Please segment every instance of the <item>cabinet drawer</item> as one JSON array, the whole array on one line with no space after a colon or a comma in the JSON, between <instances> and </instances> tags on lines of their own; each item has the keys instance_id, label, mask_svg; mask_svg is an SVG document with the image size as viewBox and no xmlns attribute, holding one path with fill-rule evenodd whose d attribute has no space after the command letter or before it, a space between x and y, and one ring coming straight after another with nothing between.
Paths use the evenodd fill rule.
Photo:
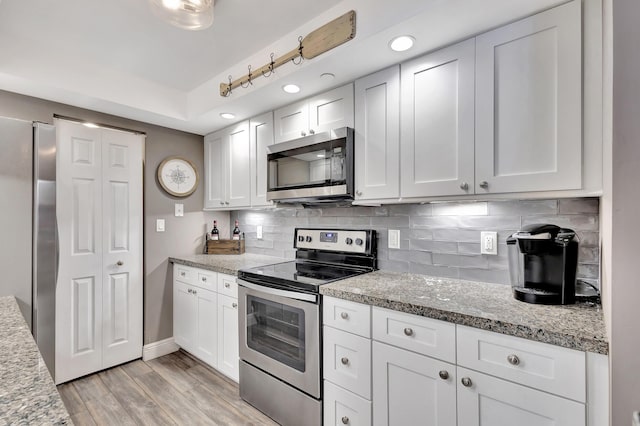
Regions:
<instances>
[{"instance_id":1,"label":"cabinet drawer","mask_svg":"<svg viewBox=\"0 0 640 426\"><path fill-rule=\"evenodd\" d=\"M463 326L458 326L457 333L457 353L458 365L493 375L524 385L576 400L581 402L585 402L586 375L585 371L585 353L570 349Z\"/></svg>"},{"instance_id":2,"label":"cabinet drawer","mask_svg":"<svg viewBox=\"0 0 640 426\"><path fill-rule=\"evenodd\" d=\"M324 381L324 426L348 425L351 426L371 426L371 415L372 407L371 402L327 381Z\"/></svg>"},{"instance_id":3,"label":"cabinet drawer","mask_svg":"<svg viewBox=\"0 0 640 426\"><path fill-rule=\"evenodd\" d=\"M193 268L178 264L174 264L173 269L174 279L182 282L188 284L192 284L190 285L196 284L197 280L197 270Z\"/></svg>"},{"instance_id":4,"label":"cabinet drawer","mask_svg":"<svg viewBox=\"0 0 640 426\"><path fill-rule=\"evenodd\" d=\"M455 363L456 347L456 333L454 324L410 314L374 307L372 320L373 338L376 340L449 362Z\"/></svg>"},{"instance_id":5,"label":"cabinet drawer","mask_svg":"<svg viewBox=\"0 0 640 426\"><path fill-rule=\"evenodd\" d=\"M195 285L208 290L212 291L217 292L217 273L212 271L198 270L197 277L197 281Z\"/></svg>"},{"instance_id":6,"label":"cabinet drawer","mask_svg":"<svg viewBox=\"0 0 640 426\"><path fill-rule=\"evenodd\" d=\"M325 296L323 300L323 324L342 330L368 338L370 338L371 334L370 320L371 316L371 306L349 301Z\"/></svg>"},{"instance_id":7,"label":"cabinet drawer","mask_svg":"<svg viewBox=\"0 0 640 426\"><path fill-rule=\"evenodd\" d=\"M324 378L338 385L367 399L371 399L371 340L325 326L323 329L324 333L323 352L323 372Z\"/></svg>"},{"instance_id":8,"label":"cabinet drawer","mask_svg":"<svg viewBox=\"0 0 640 426\"><path fill-rule=\"evenodd\" d=\"M218 287L217 289L218 293L234 298L238 299L238 288L235 276L224 274L218 273Z\"/></svg>"}]
</instances>

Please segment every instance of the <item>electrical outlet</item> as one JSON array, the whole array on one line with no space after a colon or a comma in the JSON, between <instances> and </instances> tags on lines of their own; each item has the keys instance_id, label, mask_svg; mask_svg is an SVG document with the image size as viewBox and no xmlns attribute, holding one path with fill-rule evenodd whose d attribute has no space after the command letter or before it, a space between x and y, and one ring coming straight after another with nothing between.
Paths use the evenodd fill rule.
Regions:
<instances>
[{"instance_id":1,"label":"electrical outlet","mask_svg":"<svg viewBox=\"0 0 640 426\"><path fill-rule=\"evenodd\" d=\"M157 219L156 222L156 232L165 232L165 220L163 219Z\"/></svg>"},{"instance_id":2,"label":"electrical outlet","mask_svg":"<svg viewBox=\"0 0 640 426\"><path fill-rule=\"evenodd\" d=\"M498 244L497 237L497 232L481 232L481 254L497 255Z\"/></svg>"},{"instance_id":3,"label":"electrical outlet","mask_svg":"<svg viewBox=\"0 0 640 426\"><path fill-rule=\"evenodd\" d=\"M262 225L257 225L256 231L257 237L257 239L262 239L263 237L263 229Z\"/></svg>"},{"instance_id":4,"label":"electrical outlet","mask_svg":"<svg viewBox=\"0 0 640 426\"><path fill-rule=\"evenodd\" d=\"M391 249L399 249L400 247L400 231L398 230L390 230L392 229L388 230L388 248Z\"/></svg>"},{"instance_id":5,"label":"electrical outlet","mask_svg":"<svg viewBox=\"0 0 640 426\"><path fill-rule=\"evenodd\" d=\"M176 203L175 206L175 217L183 217L184 215L184 205L180 203Z\"/></svg>"}]
</instances>

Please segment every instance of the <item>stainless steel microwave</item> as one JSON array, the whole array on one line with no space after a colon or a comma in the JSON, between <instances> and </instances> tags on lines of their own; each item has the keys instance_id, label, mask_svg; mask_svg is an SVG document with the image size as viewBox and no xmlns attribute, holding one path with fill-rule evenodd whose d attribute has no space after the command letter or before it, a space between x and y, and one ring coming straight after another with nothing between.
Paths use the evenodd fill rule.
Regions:
<instances>
[{"instance_id":1,"label":"stainless steel microwave","mask_svg":"<svg viewBox=\"0 0 640 426\"><path fill-rule=\"evenodd\" d=\"M272 145L267 147L267 200L274 200L280 202L317 203L326 202L338 202L353 199L354 183L354 130L348 127L344 127L325 132L316 134L290 141Z\"/></svg>"}]
</instances>

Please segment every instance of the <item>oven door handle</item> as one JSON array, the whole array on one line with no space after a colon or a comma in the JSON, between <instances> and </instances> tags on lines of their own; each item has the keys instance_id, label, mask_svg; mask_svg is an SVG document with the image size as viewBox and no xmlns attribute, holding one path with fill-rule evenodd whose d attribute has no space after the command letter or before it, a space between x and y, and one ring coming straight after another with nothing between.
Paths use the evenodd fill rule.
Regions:
<instances>
[{"instance_id":1,"label":"oven door handle","mask_svg":"<svg viewBox=\"0 0 640 426\"><path fill-rule=\"evenodd\" d=\"M237 283L242 286L252 290L262 292L267 294L289 298L316 303L317 301L317 296L310 294L278 289L274 288L251 283L241 279L236 279Z\"/></svg>"}]
</instances>

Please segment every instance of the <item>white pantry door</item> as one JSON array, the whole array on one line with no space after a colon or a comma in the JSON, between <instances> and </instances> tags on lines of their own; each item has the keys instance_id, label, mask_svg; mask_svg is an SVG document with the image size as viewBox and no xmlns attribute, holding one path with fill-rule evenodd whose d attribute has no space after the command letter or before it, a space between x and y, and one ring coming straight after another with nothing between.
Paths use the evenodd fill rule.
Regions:
<instances>
[{"instance_id":1,"label":"white pantry door","mask_svg":"<svg viewBox=\"0 0 640 426\"><path fill-rule=\"evenodd\" d=\"M142 342L142 136L106 129L91 129L80 124L56 119L57 137L57 215L59 238L59 268L56 295L56 383L61 383L141 356Z\"/></svg>"}]
</instances>

